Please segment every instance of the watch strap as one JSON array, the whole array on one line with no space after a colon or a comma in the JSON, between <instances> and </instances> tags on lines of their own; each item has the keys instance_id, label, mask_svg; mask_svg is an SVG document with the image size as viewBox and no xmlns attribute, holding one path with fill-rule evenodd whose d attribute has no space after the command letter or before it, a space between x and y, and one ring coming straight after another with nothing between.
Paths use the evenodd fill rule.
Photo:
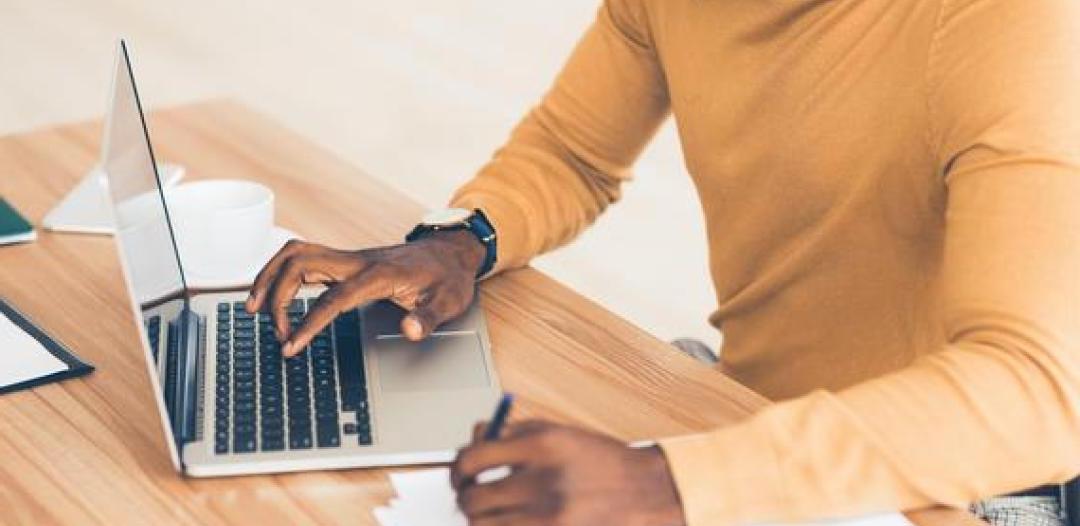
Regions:
<instances>
[{"instance_id":1,"label":"watch strap","mask_svg":"<svg viewBox=\"0 0 1080 526\"><path fill-rule=\"evenodd\" d=\"M407 243L422 238L435 232L446 231L469 230L485 248L485 257L476 275L477 280L489 273L495 266L497 260L496 231L481 209L477 208L464 222L447 225L431 225L421 224L416 226L405 238Z\"/></svg>"}]
</instances>

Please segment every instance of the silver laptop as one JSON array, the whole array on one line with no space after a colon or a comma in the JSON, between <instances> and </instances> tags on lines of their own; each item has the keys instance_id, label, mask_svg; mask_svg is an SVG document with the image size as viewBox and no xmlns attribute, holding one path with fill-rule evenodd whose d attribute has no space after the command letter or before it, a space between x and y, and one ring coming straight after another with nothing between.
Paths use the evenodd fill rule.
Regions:
<instances>
[{"instance_id":1,"label":"silver laptop","mask_svg":"<svg viewBox=\"0 0 1080 526\"><path fill-rule=\"evenodd\" d=\"M247 314L243 308L246 292L206 292L189 289L168 208L169 192L162 188L132 71L127 45L120 41L112 97L106 120L102 165L106 173L117 227L116 240L134 316L143 338L141 342L172 459L177 469L191 476L215 476L304 470L446 462L468 440L473 422L485 418L498 401L499 389L482 311L475 305L461 318L440 328L424 343L411 343L398 332L402 311L388 303L375 303L341 315L298 357L283 359L267 314ZM304 288L287 310L293 323L300 321L320 290Z\"/></svg>"}]
</instances>

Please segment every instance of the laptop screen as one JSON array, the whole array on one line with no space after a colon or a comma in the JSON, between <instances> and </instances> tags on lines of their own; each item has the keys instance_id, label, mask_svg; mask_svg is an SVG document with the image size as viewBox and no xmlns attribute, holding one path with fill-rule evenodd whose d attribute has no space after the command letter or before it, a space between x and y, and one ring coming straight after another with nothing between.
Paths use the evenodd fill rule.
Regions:
<instances>
[{"instance_id":1,"label":"laptop screen","mask_svg":"<svg viewBox=\"0 0 1080 526\"><path fill-rule=\"evenodd\" d=\"M119 47L110 105L106 118L101 163L107 179L114 212L117 246L145 346L144 351L174 467L180 468L177 439L184 436L187 415L179 389L188 382L179 382L191 368L177 350L171 350L163 345L174 321L181 320L177 333L184 333L190 317L177 315L187 311L187 287L171 222L134 79L127 44L122 40Z\"/></svg>"},{"instance_id":2,"label":"laptop screen","mask_svg":"<svg viewBox=\"0 0 1080 526\"><path fill-rule=\"evenodd\" d=\"M114 81L111 109L107 117L103 148L102 167L107 176L109 189L115 208L117 234L120 238L121 255L125 260L133 292L139 303L144 305L177 296L184 296L187 289L185 278L158 173L132 71L126 43L121 40Z\"/></svg>"}]
</instances>

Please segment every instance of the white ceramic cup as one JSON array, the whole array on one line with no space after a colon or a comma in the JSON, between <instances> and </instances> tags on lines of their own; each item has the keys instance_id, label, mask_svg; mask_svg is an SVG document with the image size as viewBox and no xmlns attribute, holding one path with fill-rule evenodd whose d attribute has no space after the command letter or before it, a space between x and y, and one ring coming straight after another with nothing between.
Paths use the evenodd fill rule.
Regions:
<instances>
[{"instance_id":1,"label":"white ceramic cup","mask_svg":"<svg viewBox=\"0 0 1080 526\"><path fill-rule=\"evenodd\" d=\"M207 180L182 184L166 190L166 198L185 265L191 265L194 271L205 271L230 267L237 268L249 266L263 253L274 226L274 194L265 185L243 180Z\"/></svg>"},{"instance_id":2,"label":"white ceramic cup","mask_svg":"<svg viewBox=\"0 0 1080 526\"><path fill-rule=\"evenodd\" d=\"M247 281L246 271L260 267L267 257L267 247L274 230L274 197L271 189L256 183L238 180L208 180L183 184L166 190L165 194L183 265L190 285L208 281L218 286L224 282ZM173 249L157 189L135 196L117 206L117 226L128 261L137 297L144 301L176 291L180 286L179 272L171 255ZM237 270L240 277L230 279Z\"/></svg>"}]
</instances>

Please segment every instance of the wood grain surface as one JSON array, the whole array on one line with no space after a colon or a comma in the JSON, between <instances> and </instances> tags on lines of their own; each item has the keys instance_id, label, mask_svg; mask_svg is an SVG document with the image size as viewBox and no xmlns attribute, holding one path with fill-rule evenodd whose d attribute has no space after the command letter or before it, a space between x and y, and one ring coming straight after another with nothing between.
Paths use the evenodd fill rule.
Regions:
<instances>
[{"instance_id":1,"label":"wood grain surface","mask_svg":"<svg viewBox=\"0 0 1080 526\"><path fill-rule=\"evenodd\" d=\"M216 479L192 479L179 476L171 467L124 290L114 245L108 237L42 232L35 243L0 248L0 294L98 368L93 375L0 397L0 524L95 523L141 523L375 524L369 511L392 497L385 470L329 471ZM533 269L521 269L486 281L481 287L497 368L505 388L518 394L520 404L514 418L543 417L585 426L631 440L700 431L735 422L768 402L720 373L673 351L671 347ZM275 189L277 222L312 241L354 248L398 242L424 211L412 200L271 121L235 103L219 100L158 111L149 120L158 159L183 162L189 179L229 178L259 181ZM101 124L93 121L0 138L0 193L36 224L97 160ZM930 525L978 523L967 514L946 510L908 514L916 523Z\"/></svg>"}]
</instances>

